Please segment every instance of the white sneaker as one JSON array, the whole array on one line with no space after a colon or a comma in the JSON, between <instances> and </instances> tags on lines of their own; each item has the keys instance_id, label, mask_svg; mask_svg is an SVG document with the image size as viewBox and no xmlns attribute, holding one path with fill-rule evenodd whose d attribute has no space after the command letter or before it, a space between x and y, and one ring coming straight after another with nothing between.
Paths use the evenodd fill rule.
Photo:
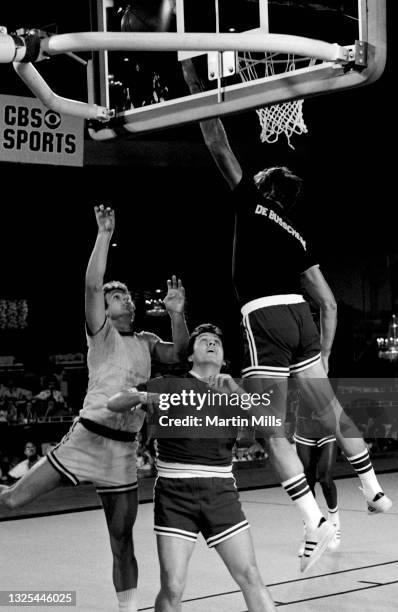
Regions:
<instances>
[{"instance_id":1,"label":"white sneaker","mask_svg":"<svg viewBox=\"0 0 398 612\"><path fill-rule=\"evenodd\" d=\"M338 525L334 524L336 531L334 536L327 546L327 549L332 552L336 551L340 546L341 542L341 531Z\"/></svg>"},{"instance_id":2,"label":"white sneaker","mask_svg":"<svg viewBox=\"0 0 398 612\"><path fill-rule=\"evenodd\" d=\"M306 535L304 553L301 559L301 565L300 563L301 572L304 573L308 571L320 557L326 549L329 543L335 537L336 529L330 521L326 521L326 519L322 518L317 528L306 531Z\"/></svg>"},{"instance_id":3,"label":"white sneaker","mask_svg":"<svg viewBox=\"0 0 398 612\"><path fill-rule=\"evenodd\" d=\"M302 539L298 550L298 557L301 558L304 554L305 547L306 533L306 529L304 524Z\"/></svg>"},{"instance_id":4,"label":"white sneaker","mask_svg":"<svg viewBox=\"0 0 398 612\"><path fill-rule=\"evenodd\" d=\"M372 500L367 499L367 511L370 515L374 514L387 512L391 508L392 504L391 499L386 496L381 490ZM364 491L360 486L360 490L364 493Z\"/></svg>"}]
</instances>

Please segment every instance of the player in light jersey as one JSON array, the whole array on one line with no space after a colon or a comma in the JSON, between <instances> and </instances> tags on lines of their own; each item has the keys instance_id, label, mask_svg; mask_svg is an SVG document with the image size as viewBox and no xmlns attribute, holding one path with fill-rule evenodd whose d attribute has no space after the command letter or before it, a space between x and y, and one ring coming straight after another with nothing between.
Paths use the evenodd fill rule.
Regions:
<instances>
[{"instance_id":1,"label":"player in light jersey","mask_svg":"<svg viewBox=\"0 0 398 612\"><path fill-rule=\"evenodd\" d=\"M232 450L238 429L233 437L203 437L202 425L198 425L196 434L192 433L191 437L170 436L171 430L157 438L157 466L158 472L154 492L155 531L157 536L161 589L156 599L155 612L179 612L186 581L189 562L199 533L201 532L208 546L215 548L243 593L249 612L268 612L276 609L268 591L263 585L258 569L248 523L242 509L232 470ZM209 399L200 414L207 413L214 405L212 392L231 393L241 391L230 376L220 373L224 360L224 356L221 331L214 325L204 324L197 327L190 337L188 352L192 367L185 379L153 379L149 385L150 393L139 393L134 389L120 392L110 399L108 407L116 412L129 410L139 402L149 403L162 394L171 394L175 406L179 395L194 393L194 397L205 396ZM193 399L187 410L188 414L195 413L195 404ZM176 415L181 414L181 408L176 408ZM188 434L185 428L182 435Z\"/></svg>"},{"instance_id":2,"label":"player in light jersey","mask_svg":"<svg viewBox=\"0 0 398 612\"><path fill-rule=\"evenodd\" d=\"M115 414L107 409L107 400L120 389L146 382L150 377L152 357L165 363L177 362L186 349L189 338L184 316L184 290L180 281L173 276L168 283L168 291L164 301L171 319L173 342L163 342L157 335L147 332L134 333L135 305L125 284L115 281L103 285L109 246L115 224L114 210L100 206L94 209L99 232L87 267L85 287L85 305L88 352L87 360L89 375L88 389L80 415L60 443L16 484L11 487L0 487L0 503L11 509L21 506L57 487L64 479L76 486L82 481L92 481L101 497L108 527L113 558L113 580L121 612L137 612L136 590L138 570L134 552L132 533L138 507L135 436L141 427L146 414L138 408L133 414Z\"/></svg>"},{"instance_id":3,"label":"player in light jersey","mask_svg":"<svg viewBox=\"0 0 398 612\"><path fill-rule=\"evenodd\" d=\"M247 389L261 393L264 388L273 386L274 400L272 408L282 416L286 413L287 377L297 377L305 401L311 406L337 440L360 479L369 513L385 512L392 506L391 501L384 493L374 471L365 442L357 428L345 413L335 396L327 377L328 362L336 327L336 302L305 237L287 217L288 210L294 205L301 188L302 180L286 167L267 168L255 175L254 181L245 176L230 146L221 120L218 118L199 122L205 142L218 167L233 193L233 202L235 210L235 228L233 262L233 280L241 308L243 326L245 331L245 351L242 375L247 379ZM301 570L306 571L316 562L334 536L336 530L330 521L325 521L306 480L302 463L285 437L270 428L264 428L263 434L267 441L272 464L290 498L296 502L306 525L306 542L304 555L301 559ZM203 87L192 60L185 60L182 64L185 80L192 94L202 91ZM303 296L303 288L320 308L321 334L317 330L308 305Z\"/></svg>"}]
</instances>

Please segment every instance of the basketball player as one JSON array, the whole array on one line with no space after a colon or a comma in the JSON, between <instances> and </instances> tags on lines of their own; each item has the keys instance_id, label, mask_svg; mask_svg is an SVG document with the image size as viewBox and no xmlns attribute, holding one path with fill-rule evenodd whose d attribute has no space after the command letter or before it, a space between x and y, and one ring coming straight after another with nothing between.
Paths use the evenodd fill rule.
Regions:
<instances>
[{"instance_id":1,"label":"basketball player","mask_svg":"<svg viewBox=\"0 0 398 612\"><path fill-rule=\"evenodd\" d=\"M136 435L143 423L146 414L138 408L133 414L116 415L107 409L107 400L121 388L146 382L150 378L151 356L165 363L178 362L180 353L186 350L189 337L184 318L184 290L180 281L173 277L168 283L168 291L164 302L171 318L173 343L162 342L157 335L147 332L133 332L135 305L125 284L115 281L103 284L109 246L115 224L114 210L100 206L95 208L98 235L87 267L85 287L85 306L88 348L87 358L89 374L88 389L80 415L60 443L16 484L10 488L0 487L0 503L11 509L21 506L56 487L64 480L77 486L81 481L93 481L102 500L108 527L113 558L113 580L119 604L119 611L136 612L137 563L134 554L132 531L137 512Z\"/></svg>"},{"instance_id":2,"label":"basketball player","mask_svg":"<svg viewBox=\"0 0 398 612\"><path fill-rule=\"evenodd\" d=\"M286 389L288 376L296 376L299 382L303 400L310 405L331 433L335 433L338 442L360 479L369 513L386 512L391 506L391 500L384 494L373 469L367 448L358 430L344 412L336 398L327 378L329 357L336 327L336 302L314 256L303 237L287 217L288 210L295 202L303 182L286 167L266 168L254 176L254 181L243 175L241 167L231 149L221 121L217 118L200 123L205 142L217 165L233 193L235 212L235 233L233 263L233 280L240 304L245 332L245 347L243 376L247 378L250 390L259 391L268 384L265 379L270 377L276 380L274 410L286 411ZM336 530L329 521L325 521L305 478L302 464L286 438L269 428L264 428L263 434L267 439L271 460L284 488L300 509L306 528L306 546L301 562L301 571L307 571L320 556L334 536ZM184 60L183 65L184 77L192 94L204 90L191 60ZM312 318L308 303L304 300L302 287L320 308L320 335Z\"/></svg>"},{"instance_id":3,"label":"basketball player","mask_svg":"<svg viewBox=\"0 0 398 612\"><path fill-rule=\"evenodd\" d=\"M155 484L154 498L155 504L155 528L160 566L161 589L156 599L155 612L180 612L189 563L199 532L204 536L208 547L214 547L241 589L250 612L265 612L275 610L270 594L263 584L258 570L248 523L243 513L232 471L232 450L235 438L179 438L167 438L159 436L157 440L157 461L158 477ZM196 328L189 338L188 355L193 367L186 377L184 391L208 394L209 389L226 392L238 392L239 388L230 376L220 373L224 360L221 330L212 324L202 324ZM132 393L123 391L111 398L107 407L118 412L131 409L139 401L146 402L149 394L152 400L154 394L141 393L139 398L133 388ZM158 389L163 394L167 391L176 396L176 380L154 379L151 383L151 391ZM213 404L210 398L205 409Z\"/></svg>"}]
</instances>

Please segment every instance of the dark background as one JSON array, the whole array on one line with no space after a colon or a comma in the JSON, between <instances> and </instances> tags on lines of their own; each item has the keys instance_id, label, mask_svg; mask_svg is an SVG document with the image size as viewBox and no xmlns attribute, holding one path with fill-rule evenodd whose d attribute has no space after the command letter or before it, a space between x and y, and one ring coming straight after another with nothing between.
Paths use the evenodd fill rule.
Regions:
<instances>
[{"instance_id":1,"label":"dark background","mask_svg":"<svg viewBox=\"0 0 398 612\"><path fill-rule=\"evenodd\" d=\"M230 281L233 221L228 188L219 175L203 143L198 126L194 125L115 142L98 143L86 139L84 168L75 168L1 163L2 206L1 211L1 297L26 298L29 303L29 328L26 332L0 333L1 354L17 354L23 360L38 364L50 353L84 351L84 272L97 232L92 206L101 202L116 208L117 225L106 279L118 278L135 290L162 288L172 273L182 276L187 292L187 313L190 327L207 320L223 326L228 337L227 350L236 369L239 363L239 316ZM245 170L251 173L268 165L286 164L305 179L305 196L299 211L301 222L305 222L317 245L321 267L339 303L339 322L330 374L337 376L391 376L393 369L377 358L375 336L386 333L391 312L398 309L398 276L397 217L394 188L396 171L393 155L395 140L392 44L390 36L386 71L377 83L366 87L306 100L303 111L310 134L293 138L294 150L290 149L284 139L273 145L260 144L258 118L253 110L224 120L232 147ZM11 30L22 25L40 27L55 23L59 32L89 30L90 3L75 0L67 3L19 2L0 7L0 22ZM37 66L56 93L72 98L85 99L83 67L64 56ZM30 95L9 65L0 65L0 93ZM139 302L137 325L169 337L169 320L147 318ZM267 274L268 261L255 264L252 275ZM388 24L394 23L394 2L388 2ZM330 13L330 29L335 25Z\"/></svg>"}]
</instances>

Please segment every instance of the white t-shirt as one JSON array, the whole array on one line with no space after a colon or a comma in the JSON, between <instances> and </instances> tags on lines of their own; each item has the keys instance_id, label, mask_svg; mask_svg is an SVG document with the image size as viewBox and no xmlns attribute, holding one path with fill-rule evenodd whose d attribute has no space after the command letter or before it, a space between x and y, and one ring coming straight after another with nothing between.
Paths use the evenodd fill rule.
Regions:
<instances>
[{"instance_id":1,"label":"white t-shirt","mask_svg":"<svg viewBox=\"0 0 398 612\"><path fill-rule=\"evenodd\" d=\"M87 362L89 375L88 388L80 415L114 429L136 432L140 430L145 417L144 411L138 409L133 412L117 413L108 410L106 406L110 397L124 389L136 386L149 380L151 371L151 358L155 345L162 340L156 335L145 331L138 333L124 334L117 331L107 318L102 328L94 335L87 334L88 349Z\"/></svg>"}]
</instances>

